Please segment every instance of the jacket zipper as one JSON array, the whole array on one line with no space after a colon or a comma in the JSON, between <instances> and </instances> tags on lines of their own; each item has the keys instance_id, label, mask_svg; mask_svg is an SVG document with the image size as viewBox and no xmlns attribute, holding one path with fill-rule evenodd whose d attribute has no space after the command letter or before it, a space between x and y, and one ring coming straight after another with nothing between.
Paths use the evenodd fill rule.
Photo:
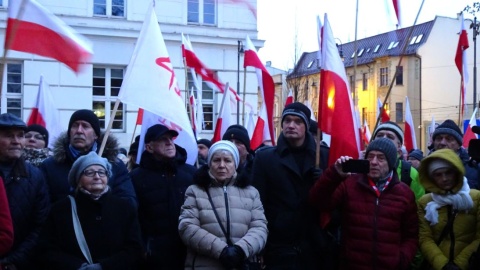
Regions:
<instances>
[{"instance_id":1,"label":"jacket zipper","mask_svg":"<svg viewBox=\"0 0 480 270\"><path fill-rule=\"evenodd\" d=\"M227 243L230 242L233 246L233 242L231 242L230 235L230 222L229 209L228 198L227 187L225 184L223 187L225 204L226 212L226 224L227 236L226 234L227 239Z\"/></svg>"}]
</instances>

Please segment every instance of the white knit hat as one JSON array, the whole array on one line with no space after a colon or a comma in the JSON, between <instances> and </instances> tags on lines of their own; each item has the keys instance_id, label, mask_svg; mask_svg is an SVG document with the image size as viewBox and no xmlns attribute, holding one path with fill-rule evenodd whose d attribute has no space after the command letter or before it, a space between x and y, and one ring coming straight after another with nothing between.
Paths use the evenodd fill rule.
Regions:
<instances>
[{"instance_id":1,"label":"white knit hat","mask_svg":"<svg viewBox=\"0 0 480 270\"><path fill-rule=\"evenodd\" d=\"M239 153L237 147L232 142L225 140L220 140L212 145L209 149L208 153L207 162L207 163L210 167L211 160L214 153L221 150L227 151L232 154L235 164L235 168L238 168L239 164Z\"/></svg>"},{"instance_id":2,"label":"white knit hat","mask_svg":"<svg viewBox=\"0 0 480 270\"><path fill-rule=\"evenodd\" d=\"M443 168L450 168L454 167L448 162L444 160L440 159L435 159L431 161L428 168L429 175L431 176L434 171Z\"/></svg>"}]
</instances>

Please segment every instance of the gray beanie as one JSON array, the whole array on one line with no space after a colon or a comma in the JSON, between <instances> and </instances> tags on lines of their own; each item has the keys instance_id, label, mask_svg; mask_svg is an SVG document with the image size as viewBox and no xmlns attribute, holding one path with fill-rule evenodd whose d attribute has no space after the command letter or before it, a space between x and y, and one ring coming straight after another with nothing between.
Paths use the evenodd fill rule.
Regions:
<instances>
[{"instance_id":1,"label":"gray beanie","mask_svg":"<svg viewBox=\"0 0 480 270\"><path fill-rule=\"evenodd\" d=\"M74 162L72 167L69 172L68 179L69 182L72 187L76 188L79 180L82 174L85 169L92 165L99 165L105 168L107 172L107 176L110 177L111 175L111 165L106 158L101 157L93 151L80 157Z\"/></svg>"},{"instance_id":2,"label":"gray beanie","mask_svg":"<svg viewBox=\"0 0 480 270\"><path fill-rule=\"evenodd\" d=\"M379 138L370 142L366 150L365 157L367 157L369 153L369 152L374 150L382 152L385 156L390 170L394 170L395 168L396 163L397 159L397 148L391 140L386 138Z\"/></svg>"},{"instance_id":3,"label":"gray beanie","mask_svg":"<svg viewBox=\"0 0 480 270\"><path fill-rule=\"evenodd\" d=\"M208 153L207 162L207 163L210 167L210 163L214 153L220 150L222 150L227 151L231 153L234 159L235 163L235 168L238 168L240 159L239 157L239 153L237 147L232 142L225 140L220 140L212 145L209 149Z\"/></svg>"},{"instance_id":4,"label":"gray beanie","mask_svg":"<svg viewBox=\"0 0 480 270\"><path fill-rule=\"evenodd\" d=\"M460 146L461 145L463 144L463 136L461 131L457 124L452 120L448 119L447 119L435 129L432 135L432 140L434 141L437 136L441 134L447 134L453 136Z\"/></svg>"},{"instance_id":5,"label":"gray beanie","mask_svg":"<svg viewBox=\"0 0 480 270\"><path fill-rule=\"evenodd\" d=\"M305 105L299 102L294 102L284 107L282 114L281 126L283 127L283 122L284 118L288 115L292 115L300 117L303 121L307 130L309 129L309 128L311 113L310 109Z\"/></svg>"},{"instance_id":6,"label":"gray beanie","mask_svg":"<svg viewBox=\"0 0 480 270\"><path fill-rule=\"evenodd\" d=\"M374 141L377 134L380 130L388 130L394 132L402 144L403 144L404 138L404 132L395 122L387 121L378 125L378 127L377 127L372 135Z\"/></svg>"}]
</instances>

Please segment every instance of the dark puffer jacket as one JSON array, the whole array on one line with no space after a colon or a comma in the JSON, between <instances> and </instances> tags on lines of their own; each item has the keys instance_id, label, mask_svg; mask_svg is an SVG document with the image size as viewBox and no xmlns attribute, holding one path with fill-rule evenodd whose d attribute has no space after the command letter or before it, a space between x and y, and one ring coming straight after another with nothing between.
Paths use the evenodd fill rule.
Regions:
<instances>
[{"instance_id":1,"label":"dark puffer jacket","mask_svg":"<svg viewBox=\"0 0 480 270\"><path fill-rule=\"evenodd\" d=\"M73 189L68 182L68 174L75 160L68 149L69 142L67 133L63 133L54 144L53 155L45 160L40 166L46 180L50 193L51 201L55 202L66 197L73 194ZM137 204L134 189L126 167L122 161L117 158L118 144L116 138L109 136L102 156L108 159L112 166L112 175L109 179L108 184L111 189L113 194L120 197L129 199L135 205ZM96 140L99 146L103 139L103 135Z\"/></svg>"},{"instance_id":2,"label":"dark puffer jacket","mask_svg":"<svg viewBox=\"0 0 480 270\"><path fill-rule=\"evenodd\" d=\"M50 208L50 202L46 185L42 173L34 166L26 162L22 159L17 159L9 176L5 177L2 174L9 203L10 210L14 228L14 241L13 246L9 253L4 257L0 258L0 264L4 265L10 263L14 264L19 269L32 269L30 263L31 263L33 250L37 243L40 230L46 219Z\"/></svg>"},{"instance_id":3,"label":"dark puffer jacket","mask_svg":"<svg viewBox=\"0 0 480 270\"><path fill-rule=\"evenodd\" d=\"M467 178L469 186L472 189L480 189L480 181L479 176L480 178L479 172L480 168L478 163L477 162L477 161L470 160L470 156L468 154L467 150L462 147L458 150L457 154L460 158L461 159L466 171L465 173L465 177Z\"/></svg>"},{"instance_id":4,"label":"dark puffer jacket","mask_svg":"<svg viewBox=\"0 0 480 270\"><path fill-rule=\"evenodd\" d=\"M341 241L340 268L352 270L383 269L392 269L401 270L408 269L418 249L418 223L417 208L414 195L410 188L405 184L400 182L395 171L390 183L384 191L377 197L365 174L355 174L343 179L332 165L323 174L310 193L311 200L317 202L320 209L327 211L334 209L339 209L341 213L341 224L342 232Z\"/></svg>"},{"instance_id":5,"label":"dark puffer jacket","mask_svg":"<svg viewBox=\"0 0 480 270\"><path fill-rule=\"evenodd\" d=\"M147 253L147 259L146 264L147 269L176 269L183 268L186 253L186 249L181 240L178 233L178 218L180 214L180 210L183 203L186 189L192 184L194 171L195 173L196 168L186 163L187 155L186 150L176 145L176 155L174 159L168 162L156 160L153 155L144 150L139 167L135 169L130 173L138 200L139 206L139 219Z\"/></svg>"}]
</instances>

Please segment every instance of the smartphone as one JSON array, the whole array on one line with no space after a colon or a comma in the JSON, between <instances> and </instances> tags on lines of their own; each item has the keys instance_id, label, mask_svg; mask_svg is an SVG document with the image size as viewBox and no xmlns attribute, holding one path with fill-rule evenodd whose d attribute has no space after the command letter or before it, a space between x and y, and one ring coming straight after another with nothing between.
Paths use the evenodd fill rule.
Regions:
<instances>
[{"instance_id":1,"label":"smartphone","mask_svg":"<svg viewBox=\"0 0 480 270\"><path fill-rule=\"evenodd\" d=\"M344 172L357 173L365 173L365 174L369 172L370 163L368 160L362 159L350 159L343 163L342 164L342 169Z\"/></svg>"}]
</instances>

